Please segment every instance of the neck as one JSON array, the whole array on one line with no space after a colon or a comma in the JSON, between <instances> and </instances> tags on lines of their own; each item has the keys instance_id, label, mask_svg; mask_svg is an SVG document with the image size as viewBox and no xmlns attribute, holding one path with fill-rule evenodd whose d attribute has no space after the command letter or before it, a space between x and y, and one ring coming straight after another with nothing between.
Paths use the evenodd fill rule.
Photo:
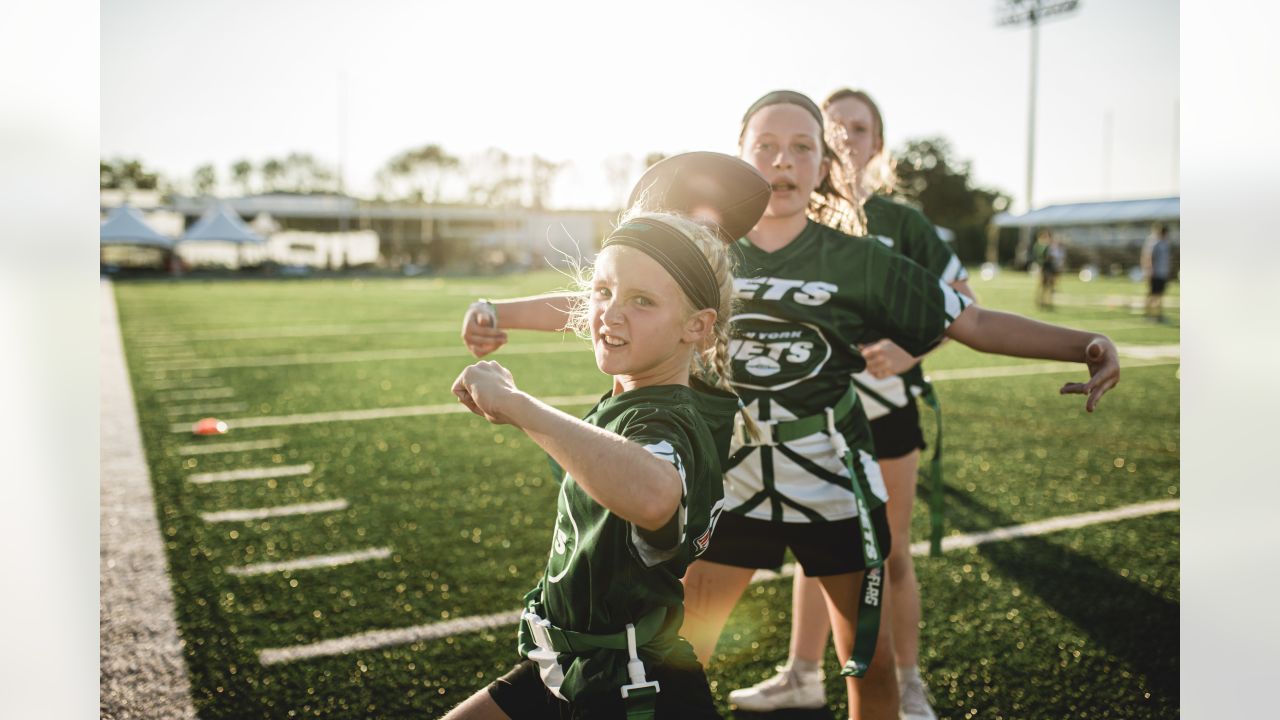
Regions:
<instances>
[{"instance_id":1,"label":"neck","mask_svg":"<svg viewBox=\"0 0 1280 720\"><path fill-rule=\"evenodd\" d=\"M613 376L613 395L616 396L624 392L640 388L665 385L678 385L689 386L689 358L685 355L683 363L664 363L651 369L638 373L617 375Z\"/></svg>"},{"instance_id":2,"label":"neck","mask_svg":"<svg viewBox=\"0 0 1280 720\"><path fill-rule=\"evenodd\" d=\"M773 252L789 245L804 229L807 223L807 216L803 211L794 215L783 217L763 216L753 229L747 234L747 238L757 247L767 252Z\"/></svg>"}]
</instances>

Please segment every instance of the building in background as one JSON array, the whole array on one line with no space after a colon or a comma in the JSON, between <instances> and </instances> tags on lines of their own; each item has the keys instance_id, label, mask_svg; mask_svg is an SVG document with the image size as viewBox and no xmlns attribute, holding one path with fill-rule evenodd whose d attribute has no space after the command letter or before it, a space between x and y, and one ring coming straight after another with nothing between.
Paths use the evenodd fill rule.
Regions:
<instances>
[{"instance_id":1,"label":"building in background","mask_svg":"<svg viewBox=\"0 0 1280 720\"><path fill-rule=\"evenodd\" d=\"M1174 274L1177 274L1180 231L1180 197L1075 203L1050 205L1020 215L1002 214L992 219L996 230L1029 228L1031 237L1040 229L1049 229L1062 240L1067 250L1067 266L1071 269L1091 265L1108 274L1122 274L1137 265L1142 245L1157 221L1168 228L1173 245ZM1013 262L1020 267L1028 263L1027 248L1018 248ZM1001 233L1000 246L1006 245L1014 233Z\"/></svg>"},{"instance_id":2,"label":"building in background","mask_svg":"<svg viewBox=\"0 0 1280 720\"><path fill-rule=\"evenodd\" d=\"M178 243L177 252L188 264L233 267L272 263L279 266L330 269L374 267L415 274L420 272L449 273L495 272L563 265L571 258L592 255L600 239L611 229L617 214L605 211L557 211L467 206L376 203L338 195L277 193L226 199L178 196L163 200L157 194L141 199L132 191L126 198L141 207L148 224L173 237L189 233L201 218L220 205L250 231L266 240L262 245L230 239L226 242ZM122 192L102 191L102 212L108 212L126 199Z\"/></svg>"}]
</instances>

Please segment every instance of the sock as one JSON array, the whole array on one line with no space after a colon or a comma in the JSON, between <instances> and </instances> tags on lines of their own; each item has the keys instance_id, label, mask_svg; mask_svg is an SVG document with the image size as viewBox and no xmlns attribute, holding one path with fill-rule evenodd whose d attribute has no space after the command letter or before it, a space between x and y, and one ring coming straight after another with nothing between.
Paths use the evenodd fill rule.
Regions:
<instances>
[{"instance_id":1,"label":"sock","mask_svg":"<svg viewBox=\"0 0 1280 720\"><path fill-rule=\"evenodd\" d=\"M900 686L910 683L922 683L918 667L914 666L899 666L897 669L897 675Z\"/></svg>"},{"instance_id":2,"label":"sock","mask_svg":"<svg viewBox=\"0 0 1280 720\"><path fill-rule=\"evenodd\" d=\"M789 670L804 674L820 672L821 668L818 662L804 660L793 657L789 657L786 667Z\"/></svg>"}]
</instances>

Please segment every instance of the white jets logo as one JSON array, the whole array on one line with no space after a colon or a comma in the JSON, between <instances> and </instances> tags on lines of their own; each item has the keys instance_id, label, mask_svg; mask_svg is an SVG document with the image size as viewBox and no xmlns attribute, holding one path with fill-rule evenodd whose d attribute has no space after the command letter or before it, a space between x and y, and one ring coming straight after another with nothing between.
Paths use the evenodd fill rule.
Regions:
<instances>
[{"instance_id":1,"label":"white jets logo","mask_svg":"<svg viewBox=\"0 0 1280 720\"><path fill-rule=\"evenodd\" d=\"M760 278L736 278L734 282L736 298L744 300L756 299L770 301L782 300L790 294L790 299L799 304L816 307L825 304L838 290L838 285L820 281L810 281L765 277Z\"/></svg>"},{"instance_id":2,"label":"white jets logo","mask_svg":"<svg viewBox=\"0 0 1280 720\"><path fill-rule=\"evenodd\" d=\"M739 387L777 390L789 387L817 375L833 353L819 326L807 323L784 320L761 314L746 313L734 316L728 353L734 366L734 384ZM761 379L762 384L753 384L745 380Z\"/></svg>"}]
</instances>

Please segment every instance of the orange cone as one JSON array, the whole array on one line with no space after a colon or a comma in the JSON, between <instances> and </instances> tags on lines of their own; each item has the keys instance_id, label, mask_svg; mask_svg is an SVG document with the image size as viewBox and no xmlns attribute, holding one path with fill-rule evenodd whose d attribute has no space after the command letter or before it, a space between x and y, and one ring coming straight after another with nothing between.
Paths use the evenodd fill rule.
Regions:
<instances>
[{"instance_id":1,"label":"orange cone","mask_svg":"<svg viewBox=\"0 0 1280 720\"><path fill-rule=\"evenodd\" d=\"M195 435L221 435L228 432L228 428L227 423L216 418L209 417L198 420L192 427L192 433Z\"/></svg>"}]
</instances>

